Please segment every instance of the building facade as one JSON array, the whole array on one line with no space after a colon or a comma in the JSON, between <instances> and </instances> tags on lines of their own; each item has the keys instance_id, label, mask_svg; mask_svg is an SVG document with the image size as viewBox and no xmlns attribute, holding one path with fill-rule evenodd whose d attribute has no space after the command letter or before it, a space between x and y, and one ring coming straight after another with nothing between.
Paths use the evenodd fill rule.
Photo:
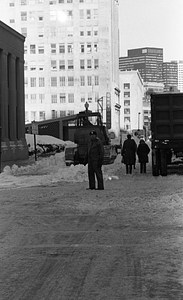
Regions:
<instances>
[{"instance_id":1,"label":"building facade","mask_svg":"<svg viewBox=\"0 0 183 300\"><path fill-rule=\"evenodd\" d=\"M181 92L183 92L183 61L177 61L178 67L178 90Z\"/></svg>"},{"instance_id":2,"label":"building facade","mask_svg":"<svg viewBox=\"0 0 183 300\"><path fill-rule=\"evenodd\" d=\"M164 91L164 83L148 82L150 83L146 82L144 84L144 89L143 106L143 124L145 129L146 127L146 132L147 136L150 135L150 131L151 131L150 127L151 117L151 102L150 104L151 93L163 93Z\"/></svg>"},{"instance_id":3,"label":"building facade","mask_svg":"<svg viewBox=\"0 0 183 300\"><path fill-rule=\"evenodd\" d=\"M163 54L163 49L161 48L154 48L146 47L144 48L134 49L128 50L128 56L126 57L120 57L119 60L119 69L122 71L138 70L144 82L163 82L162 74Z\"/></svg>"},{"instance_id":4,"label":"building facade","mask_svg":"<svg viewBox=\"0 0 183 300\"><path fill-rule=\"evenodd\" d=\"M14 161L28 158L28 151L25 136L25 118L24 95L24 37L14 30L2 22L0 22L0 95L0 128L1 126L0 135L0 143L1 161Z\"/></svg>"},{"instance_id":5,"label":"building facade","mask_svg":"<svg viewBox=\"0 0 183 300\"><path fill-rule=\"evenodd\" d=\"M117 135L119 130L119 116L120 112L119 93L119 52L118 23L118 6L115 0L22 0L8 0L2 2L0 16L4 21L25 36L25 119L27 123L63 116L72 115L84 109L84 104L88 101L90 110L96 111L98 108L98 99L102 99L103 122L108 122L108 128L113 130ZM108 98L108 106L106 104Z\"/></svg>"},{"instance_id":6,"label":"building facade","mask_svg":"<svg viewBox=\"0 0 183 300\"><path fill-rule=\"evenodd\" d=\"M172 88L178 88L178 66L177 62L173 61L169 62L164 62L163 65L163 77L164 87L164 91L167 92L171 91Z\"/></svg>"},{"instance_id":7,"label":"building facade","mask_svg":"<svg viewBox=\"0 0 183 300\"><path fill-rule=\"evenodd\" d=\"M121 129L128 130L129 132L134 130L143 129L143 98L144 92L143 81L138 70L133 70L131 71L121 71L120 74L121 105L120 124Z\"/></svg>"}]
</instances>

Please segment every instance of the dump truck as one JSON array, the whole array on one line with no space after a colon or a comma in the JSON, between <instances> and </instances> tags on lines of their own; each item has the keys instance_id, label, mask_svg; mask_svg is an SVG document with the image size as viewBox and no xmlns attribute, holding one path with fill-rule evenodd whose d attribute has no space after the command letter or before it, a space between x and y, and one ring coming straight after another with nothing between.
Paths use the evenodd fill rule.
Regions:
<instances>
[{"instance_id":1,"label":"dump truck","mask_svg":"<svg viewBox=\"0 0 183 300\"><path fill-rule=\"evenodd\" d=\"M159 94L151 94L151 130L152 165L152 172L153 176L159 176L157 175L166 176L167 172L168 165L172 165L172 157L179 158L183 158L183 93L163 93Z\"/></svg>"},{"instance_id":2,"label":"dump truck","mask_svg":"<svg viewBox=\"0 0 183 300\"><path fill-rule=\"evenodd\" d=\"M86 110L78 113L76 119L76 126L74 134L74 142L75 144L67 146L65 149L65 162L67 166L80 164L84 164L84 160L86 152L88 142L90 138L90 131L96 130L98 136L101 140L104 147L104 159L103 164L105 165L113 163L117 156L117 150L115 145L111 145L110 140L108 136L106 128L103 124L101 114L98 112L91 112L86 106Z\"/></svg>"}]
</instances>

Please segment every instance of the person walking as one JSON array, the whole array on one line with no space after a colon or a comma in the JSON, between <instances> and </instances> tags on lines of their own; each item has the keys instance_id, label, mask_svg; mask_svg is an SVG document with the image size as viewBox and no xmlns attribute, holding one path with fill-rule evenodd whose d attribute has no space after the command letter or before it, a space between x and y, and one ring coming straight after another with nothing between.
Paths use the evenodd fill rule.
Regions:
<instances>
[{"instance_id":1,"label":"person walking","mask_svg":"<svg viewBox=\"0 0 183 300\"><path fill-rule=\"evenodd\" d=\"M140 173L146 173L146 165L149 160L148 159L148 155L150 151L150 149L148 145L147 145L143 139L141 139L138 146L137 151L137 153L140 165Z\"/></svg>"},{"instance_id":2,"label":"person walking","mask_svg":"<svg viewBox=\"0 0 183 300\"><path fill-rule=\"evenodd\" d=\"M97 135L96 131L91 131L90 134L90 140L88 144L86 153L84 161L84 165L88 164L88 174L89 184L89 188L86 188L92 190L96 189L95 183L95 177L96 175L98 186L97 190L104 190L103 176L102 171L102 167L104 155L104 149L103 145L101 141L97 136Z\"/></svg>"},{"instance_id":3,"label":"person walking","mask_svg":"<svg viewBox=\"0 0 183 300\"><path fill-rule=\"evenodd\" d=\"M124 141L123 145L121 150L122 160L126 166L126 174L132 174L132 166L135 165L135 161L136 153L137 146L134 140L132 139L130 134L127 135L127 140Z\"/></svg>"}]
</instances>

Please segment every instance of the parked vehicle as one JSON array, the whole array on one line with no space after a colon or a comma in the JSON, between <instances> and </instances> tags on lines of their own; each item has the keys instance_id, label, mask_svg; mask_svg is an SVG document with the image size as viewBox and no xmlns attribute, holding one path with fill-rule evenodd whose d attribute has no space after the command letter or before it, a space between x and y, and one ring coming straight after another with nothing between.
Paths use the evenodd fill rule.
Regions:
<instances>
[{"instance_id":1,"label":"parked vehicle","mask_svg":"<svg viewBox=\"0 0 183 300\"><path fill-rule=\"evenodd\" d=\"M74 134L74 140L75 146L73 145L66 147L65 152L65 162L67 166L74 164L74 165L79 164L83 164L88 141L90 137L90 131L95 130L97 133L97 135L101 140L104 146L104 164L112 164L117 156L116 145L111 145L110 140L107 134L106 127L102 124L101 114L98 112L93 112L86 109L86 110L77 114L76 128Z\"/></svg>"},{"instance_id":2,"label":"parked vehicle","mask_svg":"<svg viewBox=\"0 0 183 300\"><path fill-rule=\"evenodd\" d=\"M177 157L183 157L183 93L163 93L159 94L151 94L151 129L152 137L151 135L152 149L152 173L154 177L159 175L166 176L167 174L167 166L172 164L172 154Z\"/></svg>"}]
</instances>

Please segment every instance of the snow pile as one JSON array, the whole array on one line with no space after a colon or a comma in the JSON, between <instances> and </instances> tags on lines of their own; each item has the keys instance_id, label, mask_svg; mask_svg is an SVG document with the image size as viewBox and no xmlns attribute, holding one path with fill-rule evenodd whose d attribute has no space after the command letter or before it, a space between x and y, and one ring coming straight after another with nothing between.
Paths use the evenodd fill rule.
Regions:
<instances>
[{"instance_id":1,"label":"snow pile","mask_svg":"<svg viewBox=\"0 0 183 300\"><path fill-rule=\"evenodd\" d=\"M56 144L65 145L65 142L63 140L55 138L55 137L47 135L35 135L36 139L36 143L39 144ZM34 147L34 135L32 134L27 134L25 135L27 143L28 144L30 144L30 147Z\"/></svg>"},{"instance_id":2,"label":"snow pile","mask_svg":"<svg viewBox=\"0 0 183 300\"><path fill-rule=\"evenodd\" d=\"M36 144L45 145L60 145L65 146L76 145L71 141L64 141L60 139L56 138L52 136L46 135L35 135L36 139ZM25 135L27 143L29 146L30 144L30 149L34 149L34 135L32 134L27 134Z\"/></svg>"},{"instance_id":3,"label":"snow pile","mask_svg":"<svg viewBox=\"0 0 183 300\"><path fill-rule=\"evenodd\" d=\"M0 175L0 187L29 186L47 185L52 183L61 181L72 182L83 182L88 181L88 170L87 166L79 165L67 167L64 160L65 152L61 152L49 157L40 159L31 165L24 166L18 167L15 163L12 167L6 166L3 171ZM103 170L104 180L109 180L113 179L117 180L118 178L115 174L120 167L121 169L120 156L118 156L114 163L115 164L107 165L102 167Z\"/></svg>"}]
</instances>

